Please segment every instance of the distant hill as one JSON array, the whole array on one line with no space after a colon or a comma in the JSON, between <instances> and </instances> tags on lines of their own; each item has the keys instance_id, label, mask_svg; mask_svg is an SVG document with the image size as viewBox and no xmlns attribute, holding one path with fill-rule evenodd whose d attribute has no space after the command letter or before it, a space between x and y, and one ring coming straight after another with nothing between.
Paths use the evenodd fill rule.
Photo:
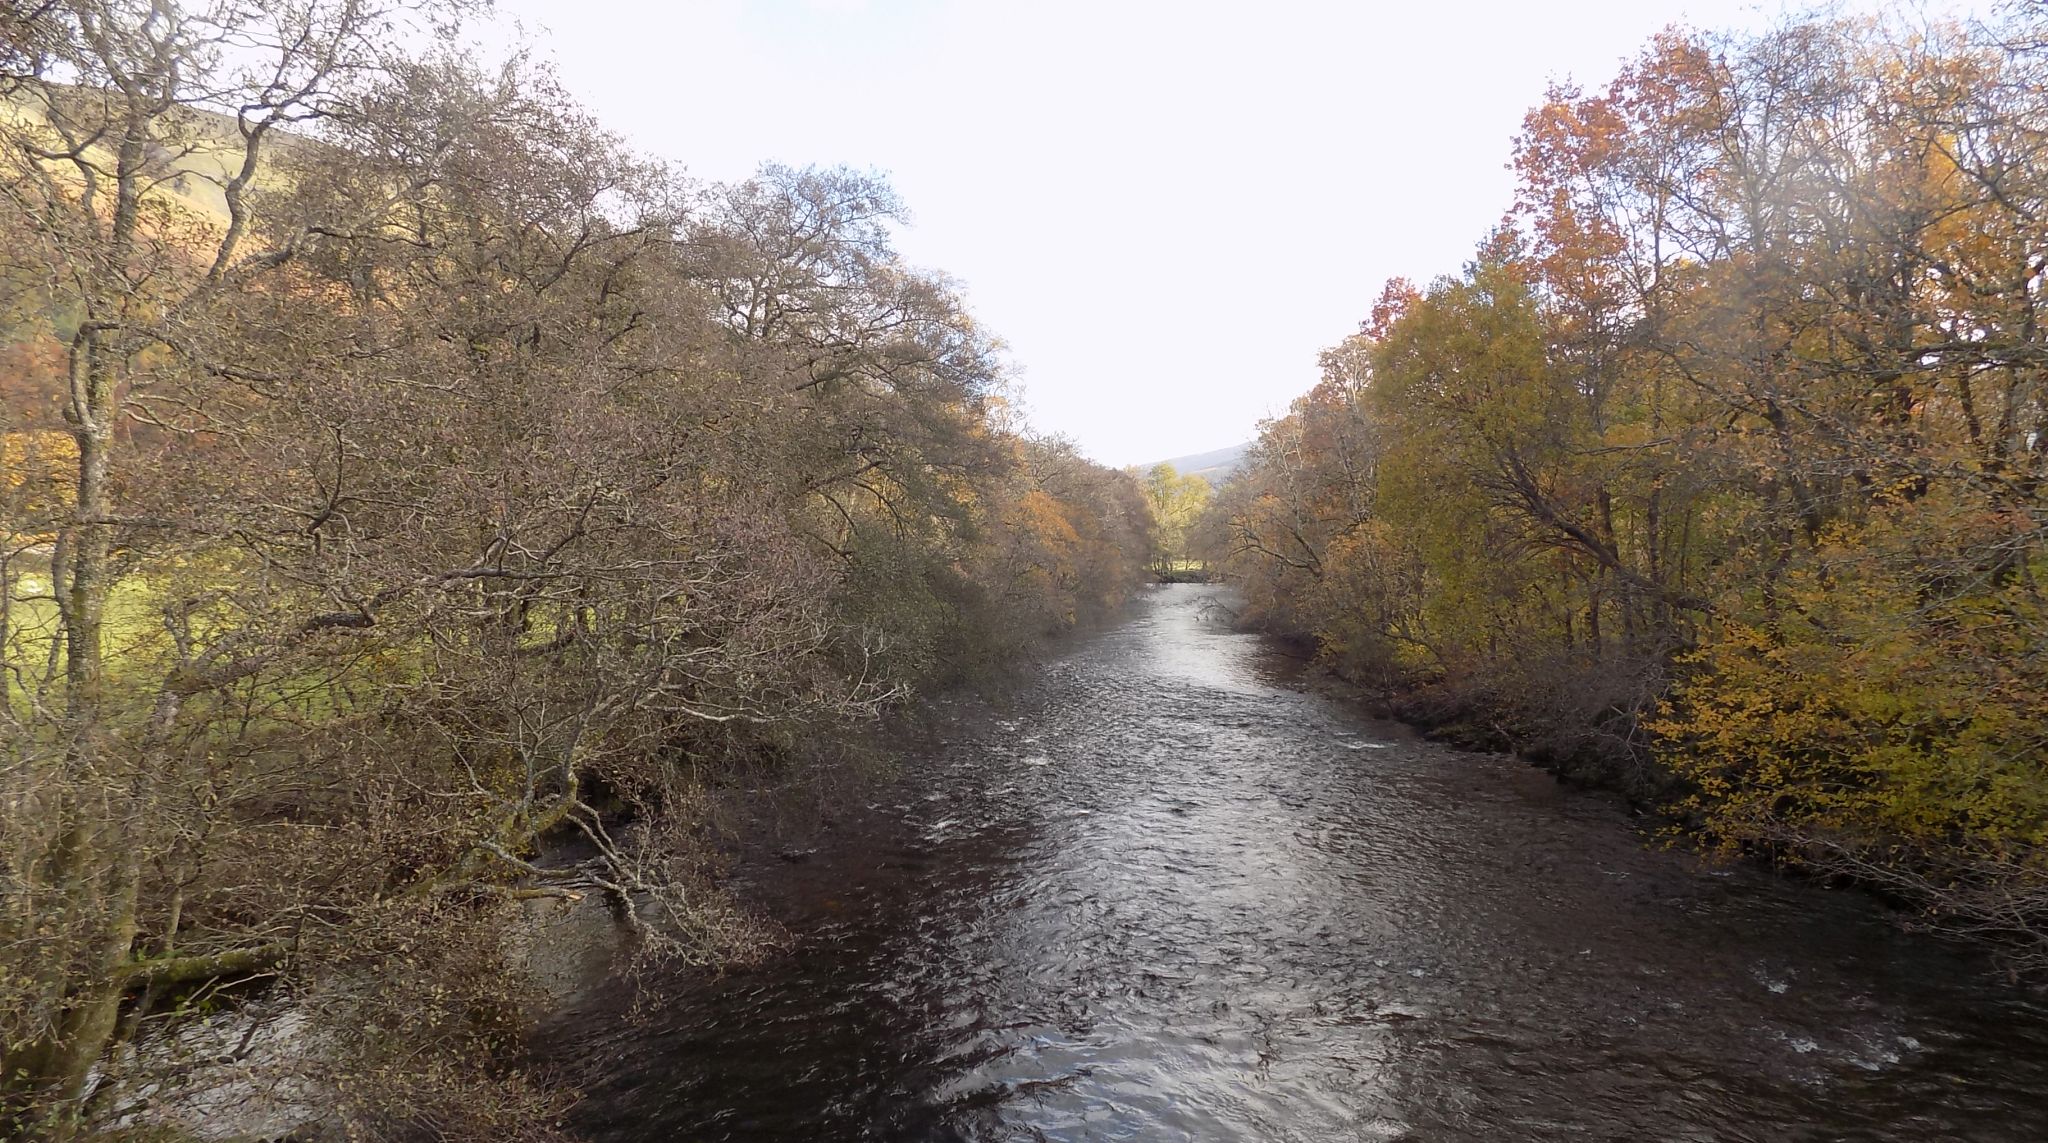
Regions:
<instances>
[{"instance_id":1,"label":"distant hill","mask_svg":"<svg viewBox=\"0 0 2048 1143\"><path fill-rule=\"evenodd\" d=\"M1182 475L1200 475L1214 485L1221 485L1239 468L1252 442L1245 442L1224 448L1157 461L1137 466L1140 472L1148 471L1161 463L1170 464Z\"/></svg>"},{"instance_id":2,"label":"distant hill","mask_svg":"<svg viewBox=\"0 0 2048 1143\"><path fill-rule=\"evenodd\" d=\"M163 114L157 124L164 137L152 139L145 176L152 181L146 196L153 205L182 208L185 216L222 229L230 222L223 186L241 169L244 143L235 118L199 108L182 107ZM0 118L16 129L44 130L48 123L47 109L25 87L0 94ZM307 146L305 138L286 130L276 130L267 135L268 161L255 178L257 190L276 190L286 185L276 163L279 157ZM95 89L60 87L50 89L61 104L102 98ZM87 156L109 171L116 163L108 140L88 143ZM73 181L74 171L66 162L41 165L62 180Z\"/></svg>"}]
</instances>

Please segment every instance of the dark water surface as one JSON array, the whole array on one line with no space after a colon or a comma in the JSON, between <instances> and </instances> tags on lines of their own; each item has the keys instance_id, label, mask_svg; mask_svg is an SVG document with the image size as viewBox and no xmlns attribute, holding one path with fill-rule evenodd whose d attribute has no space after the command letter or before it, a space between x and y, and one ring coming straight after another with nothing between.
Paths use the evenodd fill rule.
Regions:
<instances>
[{"instance_id":1,"label":"dark water surface","mask_svg":"<svg viewBox=\"0 0 2048 1143\"><path fill-rule=\"evenodd\" d=\"M1182 585L1156 591L1130 621L1050 665L1002 718L960 715L947 747L908 762L908 779L802 865L760 859L742 869L743 888L775 903L800 940L763 969L670 987L669 1005L647 1024L623 1022L595 1000L561 1032L565 1051L600 1074L577 1124L596 1139L1215 1140L2048 1140L2048 1007L1990 977L1982 961L1894 929L1870 902L1647 848L1622 811L1509 759L1451 751L1289 686L1285 662L1203 614L1214 589Z\"/></svg>"}]
</instances>

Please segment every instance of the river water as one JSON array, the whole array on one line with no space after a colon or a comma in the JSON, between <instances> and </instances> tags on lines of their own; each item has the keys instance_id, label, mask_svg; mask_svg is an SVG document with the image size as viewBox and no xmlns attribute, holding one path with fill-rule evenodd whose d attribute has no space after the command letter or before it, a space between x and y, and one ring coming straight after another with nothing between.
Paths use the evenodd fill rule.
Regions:
<instances>
[{"instance_id":1,"label":"river water","mask_svg":"<svg viewBox=\"0 0 2048 1143\"><path fill-rule=\"evenodd\" d=\"M782 918L797 937L789 953L715 980L657 981L653 1016L624 1019L614 997L594 996L556 1033L564 1058L582 1062L590 1091L574 1125L601 1140L2038 1140L2048 1139L2048 1005L1996 979L1986 962L1897 928L1867 899L1704 864L1646 841L1624 811L1508 758L1453 751L1291 686L1288 661L1209 614L1217 589L1187 585L1152 591L1129 621L1051 663L997 715L961 703L937 747L905 760L906 778L845 817L801 864L759 853L738 868L738 891Z\"/></svg>"}]
</instances>

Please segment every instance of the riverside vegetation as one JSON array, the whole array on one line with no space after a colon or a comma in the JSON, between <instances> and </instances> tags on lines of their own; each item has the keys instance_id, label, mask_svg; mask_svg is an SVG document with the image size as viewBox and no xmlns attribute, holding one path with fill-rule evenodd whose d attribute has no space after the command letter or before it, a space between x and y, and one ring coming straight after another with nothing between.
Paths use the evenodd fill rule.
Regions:
<instances>
[{"instance_id":1,"label":"riverside vegetation","mask_svg":"<svg viewBox=\"0 0 2048 1143\"><path fill-rule=\"evenodd\" d=\"M1555 87L1529 115L1512 151L1519 184L1509 215L1462 271L1420 288L1392 281L1366 323L1323 356L1324 380L1261 433L1244 474L1222 493L1207 527L1260 622L1309 639L1343 676L1402 696L1398 708L1660 802L1706 843L1877 886L1954 928L1994 937L2028 961L2048 956L2048 595L2048 332L2048 30L2038 6L2014 6L1999 24L1913 26L1833 18L1797 19L1757 35L1660 34L1602 90Z\"/></svg>"},{"instance_id":2,"label":"riverside vegetation","mask_svg":"<svg viewBox=\"0 0 2048 1143\"><path fill-rule=\"evenodd\" d=\"M982 672L1115 607L1152 560L1152 523L1138 481L1026 432L1005 409L999 355L944 279L906 266L889 247L900 204L878 179L851 171L771 168L740 184L699 183L628 151L523 60L492 69L406 44L446 42L464 5L346 0L56 0L0 7L0 304L4 312L5 460L0 485L0 1135L62 1139L97 1131L159 1132L195 1030L242 1012L218 1058L248 1047L265 1014L292 1022L288 1050L244 1061L265 1090L294 1092L352 1137L548 1138L564 1096L515 1064L525 1008L505 951L523 901L607 898L646 954L714 964L746 955L756 938L705 879L702 804L721 781L832 763L846 735L928 687ZM542 843L566 836L589 858L571 866L536 864Z\"/></svg>"},{"instance_id":3,"label":"riverside vegetation","mask_svg":"<svg viewBox=\"0 0 2048 1143\"><path fill-rule=\"evenodd\" d=\"M1187 579L1201 580L1208 573L1194 555L1199 525L1212 492L1211 483L1202 476L1179 473L1171 463L1161 463L1144 470L1141 477L1142 489L1155 529L1155 558L1152 571L1162 583Z\"/></svg>"}]
</instances>

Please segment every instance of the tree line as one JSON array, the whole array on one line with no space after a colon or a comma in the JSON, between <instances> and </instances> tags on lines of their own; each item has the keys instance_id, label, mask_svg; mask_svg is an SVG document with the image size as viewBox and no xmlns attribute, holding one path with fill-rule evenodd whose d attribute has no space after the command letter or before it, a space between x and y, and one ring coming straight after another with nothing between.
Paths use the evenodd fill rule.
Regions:
<instances>
[{"instance_id":1,"label":"tree line","mask_svg":"<svg viewBox=\"0 0 2048 1143\"><path fill-rule=\"evenodd\" d=\"M521 901L599 896L652 951L705 963L744 953L750 933L703 879L703 794L734 773L806 764L922 689L991 670L1050 637L1107 614L1145 574L1154 526L1138 481L1028 432L1006 405L997 349L944 278L906 266L889 245L902 205L881 179L854 171L772 167L733 185L701 182L629 150L522 57L498 67L411 45L447 42L468 5L347 0L49 0L0 8L0 465L0 1134L52 1137L153 1122L191 1028L253 997L288 999L290 1087L362 1136L545 1137L562 1097L513 1066L525 1010L504 950ZM540 863L547 838L575 839L576 863Z\"/></svg>"},{"instance_id":2,"label":"tree line","mask_svg":"<svg viewBox=\"0 0 2048 1143\"><path fill-rule=\"evenodd\" d=\"M1553 87L1512 144L1517 189L1508 214L1462 271L1420 287L1391 281L1366 322L1322 357L1322 381L1263 431L1244 475L1224 491L1206 526L1259 621L1306 638L1342 674L1401 695L1401 709L1658 801L1706 843L1876 885L1956 927L1998 937L2038 959L2048 943L2048 597L2042 592L2048 521L2048 43L2038 7L2021 6L1991 25L1808 17L1742 36L1671 30L1654 38L1605 88Z\"/></svg>"}]
</instances>

